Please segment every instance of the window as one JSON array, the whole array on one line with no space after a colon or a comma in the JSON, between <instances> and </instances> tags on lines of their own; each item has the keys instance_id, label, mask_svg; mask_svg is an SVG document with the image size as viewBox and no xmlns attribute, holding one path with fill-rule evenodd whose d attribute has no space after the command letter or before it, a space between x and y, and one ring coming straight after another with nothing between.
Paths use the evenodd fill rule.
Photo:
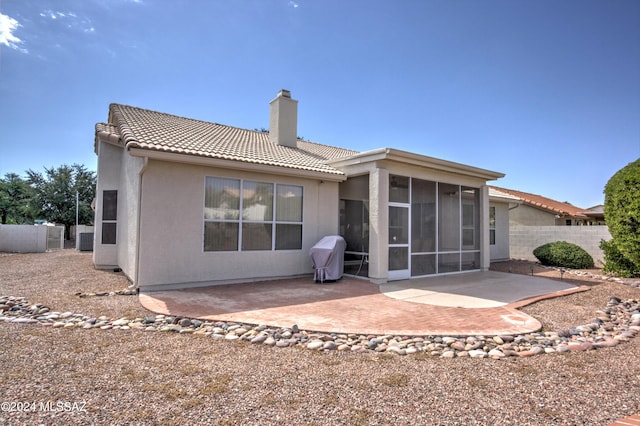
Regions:
<instances>
[{"instance_id":1,"label":"window","mask_svg":"<svg viewBox=\"0 0 640 426\"><path fill-rule=\"evenodd\" d=\"M277 250L298 250L302 248L302 220L303 190L302 186L276 184L267 182L211 177L207 177L205 184L204 225L204 251L236 251Z\"/></svg>"},{"instance_id":2,"label":"window","mask_svg":"<svg viewBox=\"0 0 640 426\"><path fill-rule=\"evenodd\" d=\"M496 244L495 240L496 234L495 236L496 228L496 211L495 206L490 206L489 209L489 233L490 245L494 245Z\"/></svg>"},{"instance_id":3,"label":"window","mask_svg":"<svg viewBox=\"0 0 640 426\"><path fill-rule=\"evenodd\" d=\"M479 214L480 196L478 188L461 187L462 215L462 244L463 250L480 250L480 242L478 236L480 232L480 221Z\"/></svg>"},{"instance_id":4,"label":"window","mask_svg":"<svg viewBox=\"0 0 640 426\"><path fill-rule=\"evenodd\" d=\"M117 190L105 190L103 193L102 223L101 244L116 244L117 226Z\"/></svg>"}]
</instances>

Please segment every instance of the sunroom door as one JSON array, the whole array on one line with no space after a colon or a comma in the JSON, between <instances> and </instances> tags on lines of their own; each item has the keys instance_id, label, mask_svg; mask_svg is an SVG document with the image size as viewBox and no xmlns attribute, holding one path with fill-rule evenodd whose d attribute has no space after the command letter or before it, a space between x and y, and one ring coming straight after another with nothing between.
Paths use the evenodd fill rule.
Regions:
<instances>
[{"instance_id":1,"label":"sunroom door","mask_svg":"<svg viewBox=\"0 0 640 426\"><path fill-rule=\"evenodd\" d=\"M389 206L389 257L388 264L389 273L388 280L398 280L410 278L409 259L409 205L391 204Z\"/></svg>"}]
</instances>

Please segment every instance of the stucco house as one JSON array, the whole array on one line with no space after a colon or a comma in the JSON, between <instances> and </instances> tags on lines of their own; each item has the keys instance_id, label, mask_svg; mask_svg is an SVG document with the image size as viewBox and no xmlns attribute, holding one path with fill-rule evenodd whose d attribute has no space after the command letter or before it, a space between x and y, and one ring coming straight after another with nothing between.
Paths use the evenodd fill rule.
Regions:
<instances>
[{"instance_id":1,"label":"stucco house","mask_svg":"<svg viewBox=\"0 0 640 426\"><path fill-rule=\"evenodd\" d=\"M587 209L578 207L566 202L562 202L539 195L510 189L492 186L490 190L513 196L520 201L519 205L512 208L509 215L509 219L512 226L570 226L601 225L605 225L603 206L599 205Z\"/></svg>"},{"instance_id":2,"label":"stucco house","mask_svg":"<svg viewBox=\"0 0 640 426\"><path fill-rule=\"evenodd\" d=\"M340 234L346 239L345 271L379 283L393 280L488 269L490 260L489 199L487 181L505 176L496 172L390 148L361 152L297 139L297 101L284 89L270 103L270 132L254 131L117 104L110 105L107 123L96 124L95 151L98 157L94 252L94 263L97 268L120 267L135 285L146 291L254 281L312 275L309 249L324 236Z\"/></svg>"}]
</instances>

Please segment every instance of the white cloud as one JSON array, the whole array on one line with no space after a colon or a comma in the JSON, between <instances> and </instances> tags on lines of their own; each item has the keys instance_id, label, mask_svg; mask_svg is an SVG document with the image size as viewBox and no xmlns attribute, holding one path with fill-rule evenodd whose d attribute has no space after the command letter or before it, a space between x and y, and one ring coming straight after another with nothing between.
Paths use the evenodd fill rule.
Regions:
<instances>
[{"instance_id":1,"label":"white cloud","mask_svg":"<svg viewBox=\"0 0 640 426\"><path fill-rule=\"evenodd\" d=\"M94 33L95 29L92 24L90 19L88 18L79 17L76 13L72 12L65 12L49 10L45 10L39 14L41 17L50 19L53 21L65 22L67 28L74 30L80 30L85 33Z\"/></svg>"},{"instance_id":2,"label":"white cloud","mask_svg":"<svg viewBox=\"0 0 640 426\"><path fill-rule=\"evenodd\" d=\"M294 1L289 1L288 5L294 8L298 8L299 6L299 4Z\"/></svg>"},{"instance_id":3,"label":"white cloud","mask_svg":"<svg viewBox=\"0 0 640 426\"><path fill-rule=\"evenodd\" d=\"M13 33L22 25L18 21L12 18L7 15L0 13L0 45L4 45L12 49L20 51L24 53L28 53L28 50L22 47L23 41Z\"/></svg>"}]
</instances>

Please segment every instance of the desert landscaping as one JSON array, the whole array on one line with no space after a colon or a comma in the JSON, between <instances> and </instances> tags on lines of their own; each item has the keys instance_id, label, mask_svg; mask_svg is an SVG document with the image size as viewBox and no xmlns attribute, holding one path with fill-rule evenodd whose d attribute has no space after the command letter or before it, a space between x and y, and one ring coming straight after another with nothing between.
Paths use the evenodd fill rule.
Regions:
<instances>
[{"instance_id":1,"label":"desert landscaping","mask_svg":"<svg viewBox=\"0 0 640 426\"><path fill-rule=\"evenodd\" d=\"M4 424L309 424L440 424L582 424L603 425L640 412L640 346L638 338L623 339L614 347L527 356L511 356L500 359L461 357L446 359L421 352L402 356L386 352L326 351L310 350L297 346L280 348L189 333L148 332L132 329L89 329L0 321L0 334L3 344L0 359L0 378L3 407L0 418ZM68 249L40 254L0 254L0 296L22 297L30 304L48 308L50 313L73 313L95 318L144 318L155 315L141 307L136 296L114 293L126 289L130 282L119 272L94 270L90 254ZM563 274L563 280L591 287L588 291L538 302L520 309L541 321L544 331L557 332L593 322L613 297L638 304L640 289L626 283L598 278L599 270ZM492 269L560 279L560 271L525 262L512 261L492 265ZM114 295L80 297L77 293L110 293Z\"/></svg>"}]
</instances>

